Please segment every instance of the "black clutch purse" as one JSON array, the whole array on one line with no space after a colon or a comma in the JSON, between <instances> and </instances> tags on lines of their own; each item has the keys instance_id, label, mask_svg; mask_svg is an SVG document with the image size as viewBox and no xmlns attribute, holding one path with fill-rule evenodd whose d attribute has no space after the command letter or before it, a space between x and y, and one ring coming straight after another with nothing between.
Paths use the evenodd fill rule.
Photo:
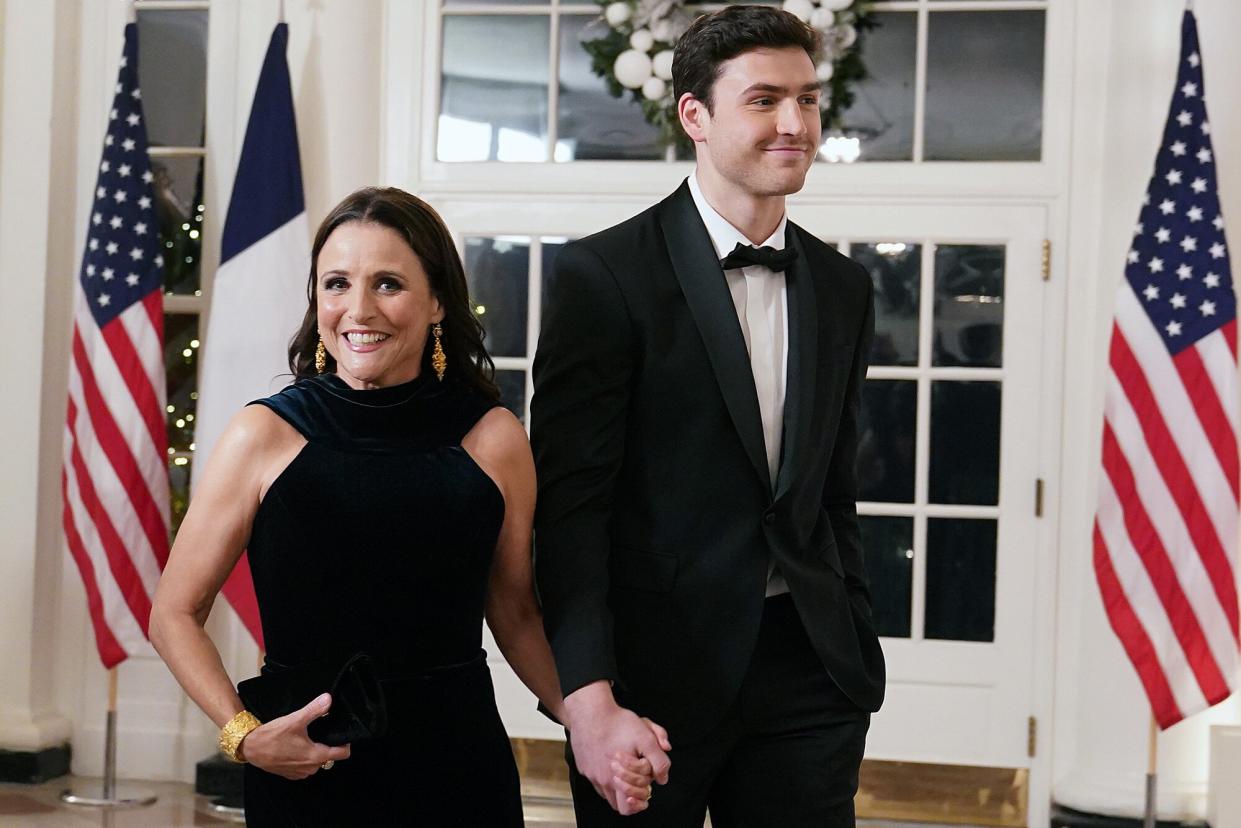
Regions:
<instances>
[{"instance_id":1,"label":"black clutch purse","mask_svg":"<svg viewBox=\"0 0 1241 828\"><path fill-rule=\"evenodd\" d=\"M325 691L331 693L332 701L328 714L315 720L308 726L308 735L314 742L334 746L381 737L386 732L388 720L386 702L376 666L366 653L358 653L347 660L343 666L317 663L289 667L268 663L259 676L240 682L237 689L245 708L263 722L295 712Z\"/></svg>"}]
</instances>

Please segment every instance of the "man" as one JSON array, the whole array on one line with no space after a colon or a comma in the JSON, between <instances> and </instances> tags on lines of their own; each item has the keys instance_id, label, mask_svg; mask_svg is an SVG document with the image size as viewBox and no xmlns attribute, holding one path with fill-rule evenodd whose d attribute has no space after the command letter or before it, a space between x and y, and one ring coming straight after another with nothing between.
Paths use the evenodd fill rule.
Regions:
<instances>
[{"instance_id":1,"label":"man","mask_svg":"<svg viewBox=\"0 0 1241 828\"><path fill-rule=\"evenodd\" d=\"M855 506L858 403L873 326L872 286L864 270L785 218L785 195L799 191L819 145L818 33L791 15L769 7L734 6L698 19L676 45L673 74L681 124L696 146L697 170L673 195L629 221L566 246L556 259L556 278L534 366L532 434L539 480L535 574L566 701L575 810L581 827L615 825L630 808L598 796L618 772L613 756L634 753L648 757L662 785L636 819L647 825L701 826L708 808L714 826L842 826L854 824L853 800L869 717L882 701L885 667L872 622Z\"/></svg>"}]
</instances>

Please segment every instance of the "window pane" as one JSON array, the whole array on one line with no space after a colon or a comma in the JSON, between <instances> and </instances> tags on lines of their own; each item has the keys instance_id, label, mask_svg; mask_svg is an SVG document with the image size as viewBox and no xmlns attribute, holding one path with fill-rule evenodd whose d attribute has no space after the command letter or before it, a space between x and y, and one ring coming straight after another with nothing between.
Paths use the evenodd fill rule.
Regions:
<instances>
[{"instance_id":1,"label":"window pane","mask_svg":"<svg viewBox=\"0 0 1241 828\"><path fill-rule=\"evenodd\" d=\"M969 381L939 381L932 383L930 440L929 501L937 504L994 505L998 504L1000 441L1001 385L997 382Z\"/></svg>"},{"instance_id":2,"label":"window pane","mask_svg":"<svg viewBox=\"0 0 1241 828\"><path fill-rule=\"evenodd\" d=\"M437 158L442 161L484 161L489 160L539 162L547 160L548 68L550 49L549 18L541 15L482 15L478 16L446 16L443 21L443 55L441 101Z\"/></svg>"},{"instance_id":3,"label":"window pane","mask_svg":"<svg viewBox=\"0 0 1241 828\"><path fill-rule=\"evenodd\" d=\"M856 242L850 246L850 256L870 272L875 289L875 331L870 360L871 365L911 366L917 364L920 287L921 245L902 243L873 243Z\"/></svg>"},{"instance_id":4,"label":"window pane","mask_svg":"<svg viewBox=\"0 0 1241 828\"><path fill-rule=\"evenodd\" d=\"M846 134L859 137L861 141L860 161L912 160L915 88L915 68L917 35L916 12L875 13L878 27L866 33L862 46L862 54L868 77L854 84L855 101L842 117Z\"/></svg>"},{"instance_id":5,"label":"window pane","mask_svg":"<svg viewBox=\"0 0 1241 828\"><path fill-rule=\"evenodd\" d=\"M492 357L526 356L526 342L530 249L529 237L504 236L491 238L466 238L465 243L465 267L471 302L486 331L484 343Z\"/></svg>"},{"instance_id":6,"label":"window pane","mask_svg":"<svg viewBox=\"0 0 1241 828\"><path fill-rule=\"evenodd\" d=\"M914 486L917 382L907 380L866 380L863 389L861 435L858 445L857 468L859 487L859 500L910 503L914 500Z\"/></svg>"},{"instance_id":7,"label":"window pane","mask_svg":"<svg viewBox=\"0 0 1241 828\"><path fill-rule=\"evenodd\" d=\"M497 370L495 379L501 393L500 403L524 423L525 419L526 371L518 370Z\"/></svg>"},{"instance_id":8,"label":"window pane","mask_svg":"<svg viewBox=\"0 0 1241 828\"><path fill-rule=\"evenodd\" d=\"M937 245L935 259L935 294L933 363L937 366L1000 367L1002 363L1004 274L1005 250L1004 246L961 245Z\"/></svg>"},{"instance_id":9,"label":"window pane","mask_svg":"<svg viewBox=\"0 0 1241 828\"><path fill-rule=\"evenodd\" d=\"M930 14L928 39L925 140L925 158L929 160L990 160L1019 161L1040 160L1041 154L1045 11L993 11L989 12L943 12Z\"/></svg>"},{"instance_id":10,"label":"window pane","mask_svg":"<svg viewBox=\"0 0 1241 828\"><path fill-rule=\"evenodd\" d=\"M153 158L152 163L155 203L165 267L165 291L181 294L196 294L200 289L200 279L203 211L202 194L203 181L202 177L203 159L196 157Z\"/></svg>"},{"instance_id":11,"label":"window pane","mask_svg":"<svg viewBox=\"0 0 1241 828\"><path fill-rule=\"evenodd\" d=\"M867 572L871 591L873 617L878 635L889 637L909 637L910 631L913 548L913 519L906 517L887 517L861 516L859 519Z\"/></svg>"},{"instance_id":12,"label":"window pane","mask_svg":"<svg viewBox=\"0 0 1241 828\"><path fill-rule=\"evenodd\" d=\"M590 57L582 47L582 41L601 37L608 28L597 16L566 15L560 17L560 45L558 134L555 156L556 161L585 160L658 160L664 157L658 143L658 130L646 122L639 105L626 90L620 99L610 96L603 80L592 72Z\"/></svg>"},{"instance_id":13,"label":"window pane","mask_svg":"<svg viewBox=\"0 0 1241 828\"><path fill-rule=\"evenodd\" d=\"M165 314L164 319L165 361L167 380L167 435L169 448L179 451L189 451L193 440L197 393L197 362L199 354L198 325L199 317L195 314Z\"/></svg>"},{"instance_id":14,"label":"window pane","mask_svg":"<svg viewBox=\"0 0 1241 828\"><path fill-rule=\"evenodd\" d=\"M139 40L139 83L150 146L202 146L204 134L208 14L206 10L138 11L137 20Z\"/></svg>"},{"instance_id":15,"label":"window pane","mask_svg":"<svg viewBox=\"0 0 1241 828\"><path fill-rule=\"evenodd\" d=\"M554 261L557 255L567 242L565 237L543 237L541 241L542 252L541 257L541 306L545 316L549 303L549 299L555 279Z\"/></svg>"},{"instance_id":16,"label":"window pane","mask_svg":"<svg viewBox=\"0 0 1241 828\"><path fill-rule=\"evenodd\" d=\"M971 641L994 641L996 557L996 521L984 519L944 519L930 518L927 525L925 638Z\"/></svg>"}]
</instances>

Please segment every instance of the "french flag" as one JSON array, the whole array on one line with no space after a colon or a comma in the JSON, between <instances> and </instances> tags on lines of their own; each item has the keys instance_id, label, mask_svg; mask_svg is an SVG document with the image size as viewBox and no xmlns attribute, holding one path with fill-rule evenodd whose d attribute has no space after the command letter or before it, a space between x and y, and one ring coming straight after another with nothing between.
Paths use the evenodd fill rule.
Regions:
<instances>
[{"instance_id":1,"label":"french flag","mask_svg":"<svg viewBox=\"0 0 1241 828\"><path fill-rule=\"evenodd\" d=\"M249 401L269 395L287 383L287 344L304 315L310 244L290 77L287 64L288 26L281 21L273 31L255 92L223 232L221 262L214 281L200 377L194 472L203 470L214 444L231 418ZM248 562L244 554L222 590L261 649L264 642Z\"/></svg>"}]
</instances>

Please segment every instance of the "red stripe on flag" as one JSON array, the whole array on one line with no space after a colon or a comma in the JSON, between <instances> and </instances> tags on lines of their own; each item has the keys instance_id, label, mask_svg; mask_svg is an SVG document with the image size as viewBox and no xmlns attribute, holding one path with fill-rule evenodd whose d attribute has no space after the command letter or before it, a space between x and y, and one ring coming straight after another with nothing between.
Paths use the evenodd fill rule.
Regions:
<instances>
[{"instance_id":1,"label":"red stripe on flag","mask_svg":"<svg viewBox=\"0 0 1241 828\"><path fill-rule=\"evenodd\" d=\"M1160 727L1166 729L1183 718L1165 674L1144 628L1134 612L1113 568L1103 537L1096 522L1094 529L1094 567L1106 612L1113 628L1134 665L1151 701L1153 713Z\"/></svg>"},{"instance_id":2,"label":"red stripe on flag","mask_svg":"<svg viewBox=\"0 0 1241 828\"><path fill-rule=\"evenodd\" d=\"M161 566L166 562L168 553L168 530L164 522L162 510L157 506L128 444L118 428L98 387L78 329L74 327L73 352L76 367L81 377L85 404L98 442L103 449L127 493L154 554Z\"/></svg>"},{"instance_id":3,"label":"red stripe on flag","mask_svg":"<svg viewBox=\"0 0 1241 828\"><path fill-rule=\"evenodd\" d=\"M72 431L73 438L70 462L73 468L81 500L99 537L115 582L144 634L147 634L151 605L151 601L137 570L96 491L88 470L79 450L76 431Z\"/></svg>"},{"instance_id":4,"label":"red stripe on flag","mask_svg":"<svg viewBox=\"0 0 1241 828\"><path fill-rule=\"evenodd\" d=\"M1219 329L1223 335L1228 345L1229 350L1235 357L1237 353L1237 324L1234 318Z\"/></svg>"},{"instance_id":5,"label":"red stripe on flag","mask_svg":"<svg viewBox=\"0 0 1241 828\"><path fill-rule=\"evenodd\" d=\"M1223 549L1210 516L1204 506L1195 483L1169 431L1145 376L1130 349L1121 331L1117 327L1112 337L1110 363L1142 427L1145 442L1185 523L1192 541L1228 619L1232 638L1238 640L1238 600L1231 562Z\"/></svg>"},{"instance_id":6,"label":"red stripe on flag","mask_svg":"<svg viewBox=\"0 0 1241 828\"><path fill-rule=\"evenodd\" d=\"M76 526L69 500L67 470L62 467L62 520L68 548L77 565L83 581L97 646L106 670L127 658L127 653L114 636L108 624L103 608L102 597L98 587L94 567ZM71 398L68 403L66 422L68 430L75 434L77 407Z\"/></svg>"},{"instance_id":7,"label":"red stripe on flag","mask_svg":"<svg viewBox=\"0 0 1241 828\"><path fill-rule=\"evenodd\" d=\"M82 578L86 594L89 614L91 618L97 646L105 669L109 669L124 660L128 655L112 633L103 611L102 598L96 581L94 569L72 516L67 494L67 475L62 470L62 493L64 501L63 521L67 544L71 554L77 565Z\"/></svg>"},{"instance_id":8,"label":"red stripe on flag","mask_svg":"<svg viewBox=\"0 0 1241 828\"><path fill-rule=\"evenodd\" d=\"M140 358L127 332L118 318L101 329L101 333L111 353L117 368L133 399L140 416L146 426L154 448L161 452L166 448L167 434L160 403Z\"/></svg>"},{"instance_id":9,"label":"red stripe on flag","mask_svg":"<svg viewBox=\"0 0 1241 828\"><path fill-rule=\"evenodd\" d=\"M1234 502L1239 498L1239 462L1236 438L1221 401L1208 374L1197 346L1186 348L1172 358L1197 416L1221 466L1231 488Z\"/></svg>"},{"instance_id":10,"label":"red stripe on flag","mask_svg":"<svg viewBox=\"0 0 1241 828\"><path fill-rule=\"evenodd\" d=\"M1210 696L1222 690L1227 693L1227 684L1215 660L1199 621L1183 591L1171 561L1139 498L1132 471L1116 439L1110 424L1105 419L1103 441L1103 466L1122 505L1126 530L1132 544L1144 566L1189 664L1205 696Z\"/></svg>"},{"instance_id":11,"label":"red stripe on flag","mask_svg":"<svg viewBox=\"0 0 1241 828\"><path fill-rule=\"evenodd\" d=\"M156 333L159 342L164 343L163 297L161 290L152 290L142 301L151 324Z\"/></svg>"}]
</instances>

